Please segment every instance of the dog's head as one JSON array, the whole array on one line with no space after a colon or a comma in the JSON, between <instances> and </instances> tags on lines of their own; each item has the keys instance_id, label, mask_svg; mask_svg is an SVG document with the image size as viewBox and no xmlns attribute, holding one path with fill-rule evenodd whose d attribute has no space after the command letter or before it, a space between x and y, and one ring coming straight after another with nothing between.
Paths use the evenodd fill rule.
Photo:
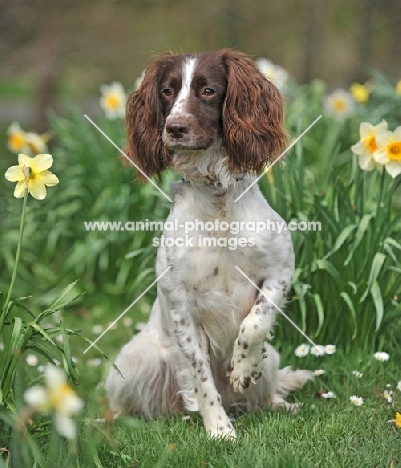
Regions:
<instances>
[{"instance_id":1,"label":"dog's head","mask_svg":"<svg viewBox=\"0 0 401 468\"><path fill-rule=\"evenodd\" d=\"M226 151L228 165L230 172L238 174L252 173L261 170L265 164L274 160L283 151L286 141L286 135L283 126L283 105L281 95L275 86L262 75L252 60L244 54L232 50L191 55L161 55L150 65L138 90L130 95L127 104L126 126L128 131L127 154L149 177L160 174L171 162L173 156L176 152L205 150L220 143Z\"/></svg>"}]
</instances>

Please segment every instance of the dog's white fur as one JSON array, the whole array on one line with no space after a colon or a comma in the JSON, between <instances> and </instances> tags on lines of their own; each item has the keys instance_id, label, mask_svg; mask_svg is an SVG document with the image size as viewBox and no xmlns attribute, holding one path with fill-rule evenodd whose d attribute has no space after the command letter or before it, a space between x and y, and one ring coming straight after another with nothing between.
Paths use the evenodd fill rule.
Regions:
<instances>
[{"instance_id":1,"label":"dog's white fur","mask_svg":"<svg viewBox=\"0 0 401 468\"><path fill-rule=\"evenodd\" d=\"M193 239L193 246L158 247L156 268L158 276L169 270L159 281L157 298L153 306L149 321L142 331L123 347L115 361L123 377L112 368L106 382L111 408L117 412L127 414L141 414L150 419L185 409L200 412L207 431L211 436L235 437L235 430L225 411L230 405L239 405L249 410L263 406L275 408L282 406L294 411L297 407L284 401L289 392L302 387L306 381L313 378L310 371L285 369L279 370L279 355L267 341L274 325L276 309L272 304L283 308L294 270L294 256L290 233L286 230L257 232L245 229L236 235L224 230L218 231L197 230L189 233L187 239ZM183 223L201 221L251 222L268 221L283 223L282 219L267 203L256 184L235 203L237 199L255 179L252 175L230 173L225 150L218 139L212 146L202 151L176 150L171 160L171 167L183 176L183 180L172 186L174 201L167 221L177 221L181 228L177 231L164 231L164 237L186 239ZM198 247L199 237L208 238L244 238L243 245L234 250L227 247ZM248 275L271 301L266 300L236 268L237 266ZM165 130L162 139L169 138Z\"/></svg>"}]
</instances>

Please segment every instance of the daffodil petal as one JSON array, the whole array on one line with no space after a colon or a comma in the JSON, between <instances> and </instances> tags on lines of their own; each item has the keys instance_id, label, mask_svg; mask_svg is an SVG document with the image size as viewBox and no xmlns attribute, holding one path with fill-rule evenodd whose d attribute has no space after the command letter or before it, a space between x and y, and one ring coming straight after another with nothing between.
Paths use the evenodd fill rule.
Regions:
<instances>
[{"instance_id":1,"label":"daffodil petal","mask_svg":"<svg viewBox=\"0 0 401 468\"><path fill-rule=\"evenodd\" d=\"M362 122L360 125L360 135L361 139L367 138L368 137L374 132L374 128L373 125L367 122Z\"/></svg>"},{"instance_id":2,"label":"daffodil petal","mask_svg":"<svg viewBox=\"0 0 401 468\"><path fill-rule=\"evenodd\" d=\"M24 197L25 189L26 189L26 185L25 181L21 181L17 182L14 192L14 194L13 194L15 198L20 198Z\"/></svg>"},{"instance_id":3,"label":"daffodil petal","mask_svg":"<svg viewBox=\"0 0 401 468\"><path fill-rule=\"evenodd\" d=\"M32 167L33 158L30 157L24 154L19 154L18 157L19 166L23 166Z\"/></svg>"},{"instance_id":4,"label":"daffodil petal","mask_svg":"<svg viewBox=\"0 0 401 468\"><path fill-rule=\"evenodd\" d=\"M359 165L362 170L369 171L373 170L376 166L376 165L374 161L371 156L365 153L359 155L359 160L358 158Z\"/></svg>"},{"instance_id":5,"label":"daffodil petal","mask_svg":"<svg viewBox=\"0 0 401 468\"><path fill-rule=\"evenodd\" d=\"M59 180L56 175L51 172L47 170L45 170L38 175L37 178L39 181L47 186L53 186L58 184Z\"/></svg>"},{"instance_id":6,"label":"daffodil petal","mask_svg":"<svg viewBox=\"0 0 401 468\"><path fill-rule=\"evenodd\" d=\"M55 419L56 428L60 435L64 436L68 439L75 439L76 437L76 429L75 422L70 418L66 416L56 412Z\"/></svg>"},{"instance_id":7,"label":"daffodil petal","mask_svg":"<svg viewBox=\"0 0 401 468\"><path fill-rule=\"evenodd\" d=\"M43 200L46 196L46 186L39 179L35 180L30 178L29 183L29 188L28 186L29 192L34 198L39 200Z\"/></svg>"},{"instance_id":8,"label":"daffodil petal","mask_svg":"<svg viewBox=\"0 0 401 468\"><path fill-rule=\"evenodd\" d=\"M376 140L378 147L385 146L386 146L393 141L393 132L386 130L385 131L379 132L378 132L376 136Z\"/></svg>"},{"instance_id":9,"label":"daffodil petal","mask_svg":"<svg viewBox=\"0 0 401 468\"><path fill-rule=\"evenodd\" d=\"M354 154L358 155L362 155L366 150L366 145L364 141L359 141L359 142L351 146L351 149Z\"/></svg>"},{"instance_id":10,"label":"daffodil petal","mask_svg":"<svg viewBox=\"0 0 401 468\"><path fill-rule=\"evenodd\" d=\"M390 163L386 164L385 168L389 175L393 178L397 177L401 172L401 163L393 162L388 162Z\"/></svg>"},{"instance_id":11,"label":"daffodil petal","mask_svg":"<svg viewBox=\"0 0 401 468\"><path fill-rule=\"evenodd\" d=\"M65 397L62 403L63 409L63 413L68 414L72 414L80 412L83 408L84 405L82 400L77 396L73 390L71 390Z\"/></svg>"},{"instance_id":12,"label":"daffodil petal","mask_svg":"<svg viewBox=\"0 0 401 468\"><path fill-rule=\"evenodd\" d=\"M49 389L56 389L66 383L66 378L64 374L61 370L54 366L50 365L48 365L45 370L44 374L44 378L46 385Z\"/></svg>"},{"instance_id":13,"label":"daffodil petal","mask_svg":"<svg viewBox=\"0 0 401 468\"><path fill-rule=\"evenodd\" d=\"M24 394L24 398L27 404L33 408L42 411L48 411L50 407L49 396L45 388L41 386L35 386L28 389Z\"/></svg>"},{"instance_id":14,"label":"daffodil petal","mask_svg":"<svg viewBox=\"0 0 401 468\"><path fill-rule=\"evenodd\" d=\"M381 149L379 149L374 152L373 155L374 160L378 163L383 165L388 163L390 161L388 157L387 149L385 148Z\"/></svg>"},{"instance_id":15,"label":"daffodil petal","mask_svg":"<svg viewBox=\"0 0 401 468\"><path fill-rule=\"evenodd\" d=\"M52 166L53 162L53 157L49 154L39 154L34 158L33 159L32 166L31 166L33 171L37 173L44 171L48 169Z\"/></svg>"},{"instance_id":16,"label":"daffodil petal","mask_svg":"<svg viewBox=\"0 0 401 468\"><path fill-rule=\"evenodd\" d=\"M6 179L11 182L17 182L25 180L25 177L22 169L21 166L12 166L6 171L5 176Z\"/></svg>"}]
</instances>

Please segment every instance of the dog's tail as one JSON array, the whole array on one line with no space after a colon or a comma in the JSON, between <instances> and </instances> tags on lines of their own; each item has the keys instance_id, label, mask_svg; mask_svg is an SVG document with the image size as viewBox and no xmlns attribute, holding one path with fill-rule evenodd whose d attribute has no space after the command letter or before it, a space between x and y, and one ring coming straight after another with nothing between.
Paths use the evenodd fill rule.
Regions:
<instances>
[{"instance_id":1,"label":"dog's tail","mask_svg":"<svg viewBox=\"0 0 401 468\"><path fill-rule=\"evenodd\" d=\"M307 370L292 370L290 366L287 366L280 370L278 376L278 386L276 392L276 394L283 398L287 396L293 391L300 389L304 386L307 381L314 380L314 372Z\"/></svg>"}]
</instances>

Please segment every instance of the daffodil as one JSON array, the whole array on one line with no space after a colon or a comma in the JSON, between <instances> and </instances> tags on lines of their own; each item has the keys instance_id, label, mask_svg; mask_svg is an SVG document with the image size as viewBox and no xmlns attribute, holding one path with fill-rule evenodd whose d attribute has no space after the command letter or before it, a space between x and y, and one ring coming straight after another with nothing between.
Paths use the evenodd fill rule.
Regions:
<instances>
[{"instance_id":1,"label":"daffodil","mask_svg":"<svg viewBox=\"0 0 401 468\"><path fill-rule=\"evenodd\" d=\"M8 147L11 152L16 153L29 152L29 148L26 141L26 134L20 127L19 123L13 122L8 128L7 132L8 136Z\"/></svg>"},{"instance_id":2,"label":"daffodil","mask_svg":"<svg viewBox=\"0 0 401 468\"><path fill-rule=\"evenodd\" d=\"M320 357L324 355L325 353L325 347L322 345L317 345L312 347L310 353L315 356L318 357Z\"/></svg>"},{"instance_id":3,"label":"daffodil","mask_svg":"<svg viewBox=\"0 0 401 468\"><path fill-rule=\"evenodd\" d=\"M363 405L364 401L365 400L361 397L359 397L354 395L350 397L350 399L351 403L355 405L355 406L359 406Z\"/></svg>"},{"instance_id":4,"label":"daffodil","mask_svg":"<svg viewBox=\"0 0 401 468\"><path fill-rule=\"evenodd\" d=\"M396 84L395 88L396 92L397 95L401 95L401 80L399 80Z\"/></svg>"},{"instance_id":5,"label":"daffodil","mask_svg":"<svg viewBox=\"0 0 401 468\"><path fill-rule=\"evenodd\" d=\"M356 101L360 103L365 103L367 102L369 98L370 91L369 86L358 83L353 83L350 88L350 91L352 96L355 100Z\"/></svg>"},{"instance_id":6,"label":"daffodil","mask_svg":"<svg viewBox=\"0 0 401 468\"><path fill-rule=\"evenodd\" d=\"M302 344L296 348L295 351L295 355L298 357L304 357L309 354L310 346L306 344Z\"/></svg>"},{"instance_id":7,"label":"daffodil","mask_svg":"<svg viewBox=\"0 0 401 468\"><path fill-rule=\"evenodd\" d=\"M389 355L388 353L384 352L377 352L374 354L374 358L379 361L382 362L388 361L390 356Z\"/></svg>"},{"instance_id":8,"label":"daffodil","mask_svg":"<svg viewBox=\"0 0 401 468\"><path fill-rule=\"evenodd\" d=\"M378 133L376 138L378 147L373 156L376 162L383 165L388 173L394 178L401 173L401 125L392 132L388 130Z\"/></svg>"},{"instance_id":9,"label":"daffodil","mask_svg":"<svg viewBox=\"0 0 401 468\"><path fill-rule=\"evenodd\" d=\"M396 426L399 428L401 428L401 414L398 412L396 412L396 414L395 421L394 421Z\"/></svg>"},{"instance_id":10,"label":"daffodil","mask_svg":"<svg viewBox=\"0 0 401 468\"><path fill-rule=\"evenodd\" d=\"M101 95L100 100L100 104L102 108L105 112L107 118L112 119L125 116L125 110L126 96L125 91L121 83L118 82L114 82L109 85L103 85L100 87Z\"/></svg>"},{"instance_id":11,"label":"daffodil","mask_svg":"<svg viewBox=\"0 0 401 468\"><path fill-rule=\"evenodd\" d=\"M47 152L47 150L46 139L42 136L32 132L28 132L25 134L26 144L29 149L30 154L34 155L43 154Z\"/></svg>"},{"instance_id":12,"label":"daffodil","mask_svg":"<svg viewBox=\"0 0 401 468\"><path fill-rule=\"evenodd\" d=\"M25 393L24 397L26 402L33 410L47 413L54 412L56 428L60 434L69 439L76 439L76 428L72 416L80 411L83 407L82 401L67 382L64 373L60 370L53 366L49 365L45 368L44 377L45 386L35 386L28 389Z\"/></svg>"},{"instance_id":13,"label":"daffodil","mask_svg":"<svg viewBox=\"0 0 401 468\"><path fill-rule=\"evenodd\" d=\"M288 74L286 70L279 66L274 64L270 61L264 58L259 58L255 62L259 69L262 74L270 81L280 90L282 91L284 90L288 80Z\"/></svg>"},{"instance_id":14,"label":"daffodil","mask_svg":"<svg viewBox=\"0 0 401 468\"><path fill-rule=\"evenodd\" d=\"M47 154L40 154L33 158L23 154L19 154L18 159L19 165L10 167L5 174L5 178L11 182L17 182L14 192L14 196L17 198L23 198L26 187L33 197L39 200L46 198L46 186L53 186L59 183L58 178L48 170L53 165L53 159L51 155Z\"/></svg>"},{"instance_id":15,"label":"daffodil","mask_svg":"<svg viewBox=\"0 0 401 468\"><path fill-rule=\"evenodd\" d=\"M360 141L351 147L352 152L358 156L358 164L362 170L370 171L376 168L382 171L382 165L377 162L373 156L378 148L377 143L377 134L381 132L387 131L388 126L386 121L383 120L382 122L375 126L367 122L362 122L360 125Z\"/></svg>"},{"instance_id":16,"label":"daffodil","mask_svg":"<svg viewBox=\"0 0 401 468\"><path fill-rule=\"evenodd\" d=\"M337 89L332 93L325 98L324 106L327 113L337 118L338 119L342 119L353 115L355 107L355 102L351 94L346 91L342 89Z\"/></svg>"}]
</instances>

